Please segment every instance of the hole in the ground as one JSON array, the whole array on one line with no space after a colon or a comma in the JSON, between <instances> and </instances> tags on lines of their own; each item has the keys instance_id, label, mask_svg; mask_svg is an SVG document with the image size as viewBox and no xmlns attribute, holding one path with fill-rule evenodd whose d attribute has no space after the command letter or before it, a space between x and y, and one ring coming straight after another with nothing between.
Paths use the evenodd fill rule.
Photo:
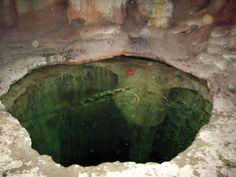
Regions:
<instances>
[{"instance_id":1,"label":"hole in the ground","mask_svg":"<svg viewBox=\"0 0 236 177\"><path fill-rule=\"evenodd\" d=\"M161 63L133 58L126 58L120 59L116 58L111 60L74 66L61 65L45 67L34 71L13 86L2 100L8 111L14 115L29 133L32 140L32 147L42 154L50 155L56 162L66 166L77 164L84 166L96 165L103 162L124 161L146 162L150 161L159 162L170 160L190 145L201 126L208 122L212 108L211 100L205 83L187 74Z\"/></svg>"}]
</instances>

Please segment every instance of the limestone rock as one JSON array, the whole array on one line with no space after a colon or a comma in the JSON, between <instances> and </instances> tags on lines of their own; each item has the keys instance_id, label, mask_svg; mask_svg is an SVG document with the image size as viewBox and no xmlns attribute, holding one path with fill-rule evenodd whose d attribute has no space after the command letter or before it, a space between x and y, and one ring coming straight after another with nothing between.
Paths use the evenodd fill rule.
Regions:
<instances>
[{"instance_id":1,"label":"limestone rock","mask_svg":"<svg viewBox=\"0 0 236 177\"><path fill-rule=\"evenodd\" d=\"M204 26L212 24L214 20L214 18L210 15L206 13L207 14L198 14L187 17L177 23L181 26L186 26L186 25L190 27L197 26L195 27L201 28L199 27L204 27Z\"/></svg>"},{"instance_id":2,"label":"limestone rock","mask_svg":"<svg viewBox=\"0 0 236 177\"><path fill-rule=\"evenodd\" d=\"M26 0L0 0L0 24L2 24L8 26L12 26L16 24L17 24L17 20L20 15L36 11L48 8L53 6L63 1L61 0L32 0L34 1Z\"/></svg>"},{"instance_id":3,"label":"limestone rock","mask_svg":"<svg viewBox=\"0 0 236 177\"><path fill-rule=\"evenodd\" d=\"M221 70L227 69L226 68L228 63L227 62L221 55L210 53L204 52L206 53L202 53L198 55L198 59L203 63L207 65L213 65Z\"/></svg>"},{"instance_id":4,"label":"limestone rock","mask_svg":"<svg viewBox=\"0 0 236 177\"><path fill-rule=\"evenodd\" d=\"M211 33L211 37L215 38L225 36L227 33L228 35L229 30L226 28L220 27L216 27L216 29L215 27Z\"/></svg>"},{"instance_id":5,"label":"limestone rock","mask_svg":"<svg viewBox=\"0 0 236 177\"><path fill-rule=\"evenodd\" d=\"M180 26L176 26L171 28L170 31L171 33L175 34L186 33L191 32L191 27L190 27L187 25L182 25Z\"/></svg>"},{"instance_id":6,"label":"limestone rock","mask_svg":"<svg viewBox=\"0 0 236 177\"><path fill-rule=\"evenodd\" d=\"M218 60L220 60L223 58L219 55L205 52L204 53L200 53L198 56L198 58L202 63L207 64L211 64Z\"/></svg>"},{"instance_id":7,"label":"limestone rock","mask_svg":"<svg viewBox=\"0 0 236 177\"><path fill-rule=\"evenodd\" d=\"M0 20L0 24L2 24L8 26L13 26L15 21L15 18L13 14L9 11L7 10L5 10L1 13L0 11L0 16L2 16L2 18Z\"/></svg>"},{"instance_id":8,"label":"limestone rock","mask_svg":"<svg viewBox=\"0 0 236 177\"><path fill-rule=\"evenodd\" d=\"M155 27L168 27L172 16L173 6L173 4L168 0L156 0L150 7L149 5L149 10L151 13L150 18L148 22L148 26Z\"/></svg>"},{"instance_id":9,"label":"limestone rock","mask_svg":"<svg viewBox=\"0 0 236 177\"><path fill-rule=\"evenodd\" d=\"M121 24L125 21L126 13L132 4L132 1L128 2L127 0L70 0L69 3L68 14L67 12L69 24L74 20L80 19L84 20L86 24L92 24L102 20L103 21L108 21L112 23ZM148 20L149 18L148 25L154 27L167 27L171 19L172 15L173 6L170 0L155 0L149 1L147 0L143 1L139 0L135 3L137 3L137 8L138 14L135 16L145 16Z\"/></svg>"},{"instance_id":10,"label":"limestone rock","mask_svg":"<svg viewBox=\"0 0 236 177\"><path fill-rule=\"evenodd\" d=\"M141 29L140 34L141 37L146 38L151 38L152 34L149 28L145 27L146 28Z\"/></svg>"},{"instance_id":11,"label":"limestone rock","mask_svg":"<svg viewBox=\"0 0 236 177\"><path fill-rule=\"evenodd\" d=\"M121 27L118 25L111 25L107 26L103 26L99 27L98 26L95 28L85 28L80 31L80 38L85 39L105 39L109 38L114 35L119 34L121 31Z\"/></svg>"},{"instance_id":12,"label":"limestone rock","mask_svg":"<svg viewBox=\"0 0 236 177\"><path fill-rule=\"evenodd\" d=\"M69 23L77 19L82 19L88 24L92 23L96 23L97 21L102 20L108 21L119 24L123 22L123 14L124 16L123 8L125 4L126 0L115 0L117 1L111 0L70 0L69 3L68 13L67 14Z\"/></svg>"},{"instance_id":13,"label":"limestone rock","mask_svg":"<svg viewBox=\"0 0 236 177\"><path fill-rule=\"evenodd\" d=\"M236 24L235 27L234 25L230 31L230 35L234 36L235 34L236 36Z\"/></svg>"},{"instance_id":14,"label":"limestone rock","mask_svg":"<svg viewBox=\"0 0 236 177\"><path fill-rule=\"evenodd\" d=\"M223 47L227 45L227 40L224 38L222 37L218 37L220 38L210 38L208 41L209 44L222 46Z\"/></svg>"},{"instance_id":15,"label":"limestone rock","mask_svg":"<svg viewBox=\"0 0 236 177\"><path fill-rule=\"evenodd\" d=\"M16 3L16 9L19 14L22 14L34 11L43 9L51 6L61 1L62 0L36 0L32 1L26 0L17 0L15 1Z\"/></svg>"},{"instance_id":16,"label":"limestone rock","mask_svg":"<svg viewBox=\"0 0 236 177\"><path fill-rule=\"evenodd\" d=\"M215 45L208 45L207 50L207 52L215 54L221 54L225 51L224 50L221 46Z\"/></svg>"},{"instance_id":17,"label":"limestone rock","mask_svg":"<svg viewBox=\"0 0 236 177\"><path fill-rule=\"evenodd\" d=\"M5 108L5 107L1 102L0 100L0 111L4 110Z\"/></svg>"},{"instance_id":18,"label":"limestone rock","mask_svg":"<svg viewBox=\"0 0 236 177\"><path fill-rule=\"evenodd\" d=\"M16 23L16 20L17 14L14 8L13 8L15 4L14 5L14 1L2 1L4 0L0 1L0 23L1 25L12 26Z\"/></svg>"},{"instance_id":19,"label":"limestone rock","mask_svg":"<svg viewBox=\"0 0 236 177\"><path fill-rule=\"evenodd\" d=\"M224 70L227 68L228 62L223 59L219 60L218 60L214 63L216 67L223 71Z\"/></svg>"},{"instance_id":20,"label":"limestone rock","mask_svg":"<svg viewBox=\"0 0 236 177\"><path fill-rule=\"evenodd\" d=\"M228 47L232 48L236 48L236 34L234 35L229 37L228 40Z\"/></svg>"},{"instance_id":21,"label":"limestone rock","mask_svg":"<svg viewBox=\"0 0 236 177\"><path fill-rule=\"evenodd\" d=\"M235 59L236 59L236 52L227 52L229 53L225 53L224 52L223 57L228 60Z\"/></svg>"}]
</instances>

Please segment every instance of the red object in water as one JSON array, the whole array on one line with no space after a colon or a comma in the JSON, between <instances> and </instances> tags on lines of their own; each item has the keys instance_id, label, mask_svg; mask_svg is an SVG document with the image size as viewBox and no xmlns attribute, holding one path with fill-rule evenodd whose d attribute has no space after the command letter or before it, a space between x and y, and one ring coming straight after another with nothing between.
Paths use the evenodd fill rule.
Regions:
<instances>
[{"instance_id":1,"label":"red object in water","mask_svg":"<svg viewBox=\"0 0 236 177\"><path fill-rule=\"evenodd\" d=\"M135 72L129 71L128 70L128 74L127 72L128 76L132 76L135 75Z\"/></svg>"}]
</instances>

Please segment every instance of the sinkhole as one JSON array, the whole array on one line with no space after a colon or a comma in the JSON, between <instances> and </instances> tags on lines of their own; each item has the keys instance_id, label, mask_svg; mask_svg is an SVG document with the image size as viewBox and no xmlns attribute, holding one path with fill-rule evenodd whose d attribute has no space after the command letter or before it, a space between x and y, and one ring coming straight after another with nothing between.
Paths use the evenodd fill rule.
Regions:
<instances>
[{"instance_id":1,"label":"sinkhole","mask_svg":"<svg viewBox=\"0 0 236 177\"><path fill-rule=\"evenodd\" d=\"M64 166L75 164L86 166L97 165L103 162L126 161L133 161L138 163L153 162L159 163L170 160L183 151L192 143L199 129L208 122L212 109L211 98L206 83L165 64L149 60L129 57L119 57L96 62L73 66L61 65L49 66L37 69L12 86L9 91L2 99L8 111L19 120L20 124L29 132L32 142L32 147L41 154L50 155L54 161Z\"/></svg>"}]
</instances>

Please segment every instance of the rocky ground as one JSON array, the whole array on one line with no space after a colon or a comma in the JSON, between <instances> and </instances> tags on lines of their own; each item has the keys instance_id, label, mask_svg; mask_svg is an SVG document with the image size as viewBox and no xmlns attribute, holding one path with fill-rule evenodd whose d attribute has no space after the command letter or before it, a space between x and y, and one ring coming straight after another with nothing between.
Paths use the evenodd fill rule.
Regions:
<instances>
[{"instance_id":1,"label":"rocky ground","mask_svg":"<svg viewBox=\"0 0 236 177\"><path fill-rule=\"evenodd\" d=\"M142 26L129 28L129 24L124 25L98 24L84 27L79 23L74 23L68 26L66 21L58 18L62 12L52 9L49 13L48 19L40 21L34 20L17 28L1 29L0 52L0 97L7 92L11 84L22 78L33 69L52 64L77 64L99 60L121 55L146 57L166 63L206 81L213 97L213 112L209 123L201 129L192 145L172 160L161 164L152 163L138 164L131 162L122 163L118 162L110 163L104 163L94 167L83 167L76 165L66 168L53 162L49 156L39 154L31 148L30 136L17 120L4 110L4 105L0 104L0 176L17 177L55 177L76 176L85 177L114 176L118 177L169 176L197 176L201 177L224 176L236 177L236 69L236 25L224 26L207 25L199 28L187 29L183 26L169 28L165 30Z\"/></svg>"}]
</instances>

